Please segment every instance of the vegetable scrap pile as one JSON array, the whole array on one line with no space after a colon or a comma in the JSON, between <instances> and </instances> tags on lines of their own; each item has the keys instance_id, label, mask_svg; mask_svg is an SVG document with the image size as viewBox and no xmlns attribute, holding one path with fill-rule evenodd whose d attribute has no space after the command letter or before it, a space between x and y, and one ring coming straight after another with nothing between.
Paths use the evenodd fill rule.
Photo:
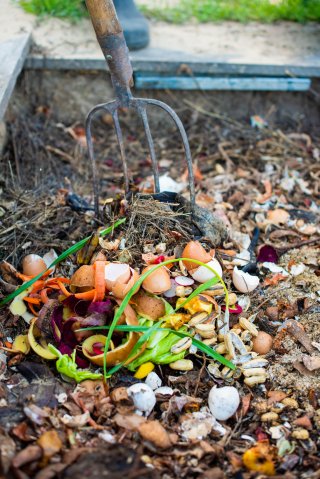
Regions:
<instances>
[{"instance_id":1,"label":"vegetable scrap pile","mask_svg":"<svg viewBox=\"0 0 320 479\"><path fill-rule=\"evenodd\" d=\"M320 356L319 303L320 296L319 263L319 151L308 135L266 130L246 130L244 126L241 137L218 142L217 151L211 152L206 139L196 159L197 203L221 221L227 233L220 232L216 243L204 235L194 238L183 212L168 212L168 205L154 199L129 201L120 197L105 201L103 211L107 227L95 228L92 211L83 205L91 203L79 196L76 201L84 207L74 215L74 203L70 204L70 191L58 191L59 201L49 200L56 210L70 211L70 222L78 221L78 235L65 251L57 246L56 237L42 238L35 252L31 243L19 251L19 261L11 261L9 252L0 265L1 281L1 365L0 406L1 466L4 476L29 478L76 477L85 470L95 478L103 472L108 476L224 478L229 477L314 477L319 467L320 392L319 387ZM167 173L162 177L163 186L188 198L185 178L178 176L174 164L166 160ZM152 180L146 177L138 188L147 195ZM6 232L11 214L9 210L2 215ZM148 200L145 228L142 222L144 202ZM190 126L191 141L195 127ZM166 230L166 221L174 223Z\"/></svg>"}]
</instances>

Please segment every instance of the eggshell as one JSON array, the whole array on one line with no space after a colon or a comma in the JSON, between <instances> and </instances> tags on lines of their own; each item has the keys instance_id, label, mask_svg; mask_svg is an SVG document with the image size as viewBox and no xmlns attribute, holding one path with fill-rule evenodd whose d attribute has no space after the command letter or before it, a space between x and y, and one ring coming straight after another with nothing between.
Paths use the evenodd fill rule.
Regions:
<instances>
[{"instance_id":1,"label":"eggshell","mask_svg":"<svg viewBox=\"0 0 320 479\"><path fill-rule=\"evenodd\" d=\"M240 403L240 399L238 391L235 387L227 386L220 388L214 386L210 391L208 399L208 405L210 410L212 414L217 420L221 420L223 421L229 419L237 410Z\"/></svg>"},{"instance_id":2,"label":"eggshell","mask_svg":"<svg viewBox=\"0 0 320 479\"><path fill-rule=\"evenodd\" d=\"M162 386L162 381L158 374L153 371L149 373L145 380L145 383L153 390L155 390Z\"/></svg>"},{"instance_id":3,"label":"eggshell","mask_svg":"<svg viewBox=\"0 0 320 479\"><path fill-rule=\"evenodd\" d=\"M144 413L147 417L151 413L156 403L156 397L154 391L147 384L143 383L137 383L130 386L127 390L128 396L132 399L135 407L140 413Z\"/></svg>"},{"instance_id":4,"label":"eggshell","mask_svg":"<svg viewBox=\"0 0 320 479\"><path fill-rule=\"evenodd\" d=\"M123 263L108 263L105 267L105 278L106 286L107 290L112 291L112 289L116 283L120 283L125 284L130 280L131 274L130 265Z\"/></svg>"},{"instance_id":5,"label":"eggshell","mask_svg":"<svg viewBox=\"0 0 320 479\"><path fill-rule=\"evenodd\" d=\"M268 353L272 348L273 343L273 339L272 336L265 332L261 331L259 331L257 336L252 339L253 347L252 345L252 350L257 353L263 355Z\"/></svg>"},{"instance_id":6,"label":"eggshell","mask_svg":"<svg viewBox=\"0 0 320 479\"><path fill-rule=\"evenodd\" d=\"M204 266L199 266L198 268L191 271L190 272L190 273L194 280L200 283L204 283L209 280L215 277L215 276L212 271L211 271L207 268ZM212 268L221 278L222 274L222 269L220 263L214 258L215 259L211 259L209 262L205 263Z\"/></svg>"},{"instance_id":7,"label":"eggshell","mask_svg":"<svg viewBox=\"0 0 320 479\"><path fill-rule=\"evenodd\" d=\"M94 288L94 270L93 265L83 265L75 272L71 278L70 285L70 291L74 293L77 292L85 292L90 290Z\"/></svg>"},{"instance_id":8,"label":"eggshell","mask_svg":"<svg viewBox=\"0 0 320 479\"><path fill-rule=\"evenodd\" d=\"M233 283L237 290L243 293L247 293L252 291L258 287L259 283L259 278L256 276L251 275L248 273L242 271L235 267L233 271L232 278Z\"/></svg>"},{"instance_id":9,"label":"eggshell","mask_svg":"<svg viewBox=\"0 0 320 479\"><path fill-rule=\"evenodd\" d=\"M167 291L171 288L171 283L170 276L165 267L161 267L152 273L143 281L142 286L147 292L154 294L160 294ZM143 270L142 273L143 274L153 268L154 268L154 265L150 265Z\"/></svg>"},{"instance_id":10,"label":"eggshell","mask_svg":"<svg viewBox=\"0 0 320 479\"><path fill-rule=\"evenodd\" d=\"M123 299L130 289L132 288L139 278L139 275L134 269L130 268L130 274L131 276L128 282L122 282L120 277L118 280L114 285L112 289L112 293L116 298ZM137 287L138 291L139 287Z\"/></svg>"},{"instance_id":11,"label":"eggshell","mask_svg":"<svg viewBox=\"0 0 320 479\"><path fill-rule=\"evenodd\" d=\"M204 263L208 263L211 259L211 258L210 254L206 252L206 251L200 243L201 242L195 241L190 241L185 247L182 253L182 257L184 258L188 258L200 261ZM186 261L182 261L188 271L196 268L196 264L191 262Z\"/></svg>"},{"instance_id":12,"label":"eggshell","mask_svg":"<svg viewBox=\"0 0 320 479\"><path fill-rule=\"evenodd\" d=\"M43 272L47 269L47 266L43 258L36 254L30 254L26 256L25 256L22 261L22 268L23 274L27 275L28 276L35 276Z\"/></svg>"},{"instance_id":13,"label":"eggshell","mask_svg":"<svg viewBox=\"0 0 320 479\"><path fill-rule=\"evenodd\" d=\"M152 296L142 291L141 291L132 298L132 302L133 306L137 313L143 317L154 321L165 315L165 305L162 299Z\"/></svg>"}]
</instances>

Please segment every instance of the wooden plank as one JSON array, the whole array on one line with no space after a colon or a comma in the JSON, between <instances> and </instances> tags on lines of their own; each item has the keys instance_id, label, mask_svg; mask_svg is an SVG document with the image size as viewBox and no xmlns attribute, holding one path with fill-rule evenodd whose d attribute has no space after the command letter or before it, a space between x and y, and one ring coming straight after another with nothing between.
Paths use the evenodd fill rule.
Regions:
<instances>
[{"instance_id":1,"label":"wooden plank","mask_svg":"<svg viewBox=\"0 0 320 479\"><path fill-rule=\"evenodd\" d=\"M18 35L4 42L0 43L0 121L3 117L6 110L18 76L22 69L26 57L29 51L31 39L31 35L29 34L24 34Z\"/></svg>"},{"instance_id":2,"label":"wooden plank","mask_svg":"<svg viewBox=\"0 0 320 479\"><path fill-rule=\"evenodd\" d=\"M309 78L301 78L261 77L223 77L195 76L191 77L181 76L167 76L151 75L140 73L135 73L135 88L140 89L160 89L183 90L226 90L249 91L306 91L310 88L311 82Z\"/></svg>"},{"instance_id":3,"label":"wooden plank","mask_svg":"<svg viewBox=\"0 0 320 479\"><path fill-rule=\"evenodd\" d=\"M295 78L296 77L309 78L316 77L320 78L320 56L316 58L306 59L297 59L291 64L275 64L253 63L247 64L240 61L233 61L228 58L200 56L189 55L183 52L175 52L164 50L148 48L140 51L130 53L134 71L139 72L161 73L168 75L177 75L187 71L194 75L215 75L254 76L287 77ZM41 55L33 54L26 59L25 68L30 69L40 69L79 70L88 71L86 70L107 71L106 63L101 54L101 57L94 56L64 57L45 57Z\"/></svg>"}]
</instances>

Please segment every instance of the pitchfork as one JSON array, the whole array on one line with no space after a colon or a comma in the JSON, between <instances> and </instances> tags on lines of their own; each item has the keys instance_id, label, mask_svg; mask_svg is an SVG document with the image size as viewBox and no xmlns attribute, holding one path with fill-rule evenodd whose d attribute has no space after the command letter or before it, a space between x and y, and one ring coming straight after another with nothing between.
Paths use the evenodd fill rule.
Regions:
<instances>
[{"instance_id":1,"label":"pitchfork","mask_svg":"<svg viewBox=\"0 0 320 479\"><path fill-rule=\"evenodd\" d=\"M181 136L186 158L188 171L191 208L195 206L195 193L191 153L187 135L180 119L173 109L164 102L154 99L134 98L130 89L133 85L133 72L123 31L117 16L112 0L85 0L97 38L108 65L114 90L116 95L116 99L107 103L97 105L90 110L86 120L86 134L89 157L91 162L93 174L94 202L96 215L99 216L99 186L91 130L92 117L100 110L104 110L110 113L112 117L120 150L126 194L129 192L129 182L127 162L122 132L119 121L118 110L123 107L135 109L142 119L151 160L154 180L154 190L156 194L160 192L159 172L152 135L150 130L147 113L147 105L155 105L166 111L173 120Z\"/></svg>"}]
</instances>

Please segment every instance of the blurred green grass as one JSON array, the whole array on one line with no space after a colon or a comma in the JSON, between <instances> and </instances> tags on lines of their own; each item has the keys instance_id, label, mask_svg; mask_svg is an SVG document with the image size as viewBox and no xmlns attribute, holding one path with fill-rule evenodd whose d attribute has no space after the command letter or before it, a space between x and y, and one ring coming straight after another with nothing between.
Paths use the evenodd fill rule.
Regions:
<instances>
[{"instance_id":1,"label":"blurred green grass","mask_svg":"<svg viewBox=\"0 0 320 479\"><path fill-rule=\"evenodd\" d=\"M281 20L285 20L303 23L309 21L320 21L320 0L177 0L177 2L169 2L165 0L151 0L146 4L139 7L147 17L174 23L182 23L195 20L199 22L215 22L229 20L242 22L255 21L270 23ZM20 4L27 12L42 16L48 15L76 20L86 15L86 8L83 0L19 0Z\"/></svg>"}]
</instances>

